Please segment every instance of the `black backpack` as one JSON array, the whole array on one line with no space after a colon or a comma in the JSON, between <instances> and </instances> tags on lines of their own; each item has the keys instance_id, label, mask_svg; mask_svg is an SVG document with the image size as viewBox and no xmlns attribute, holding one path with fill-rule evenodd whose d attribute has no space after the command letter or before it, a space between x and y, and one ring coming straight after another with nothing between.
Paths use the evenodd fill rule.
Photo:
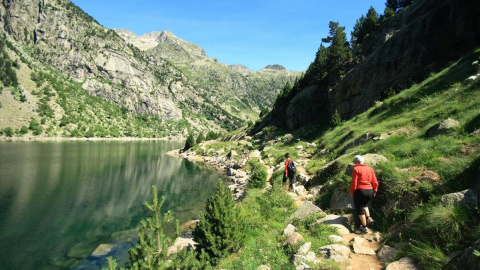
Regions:
<instances>
[{"instance_id":1,"label":"black backpack","mask_svg":"<svg viewBox=\"0 0 480 270\"><path fill-rule=\"evenodd\" d=\"M291 159L288 163L288 167L287 165L288 171L288 176L293 177L291 176L295 176L296 172L296 166L295 164Z\"/></svg>"}]
</instances>

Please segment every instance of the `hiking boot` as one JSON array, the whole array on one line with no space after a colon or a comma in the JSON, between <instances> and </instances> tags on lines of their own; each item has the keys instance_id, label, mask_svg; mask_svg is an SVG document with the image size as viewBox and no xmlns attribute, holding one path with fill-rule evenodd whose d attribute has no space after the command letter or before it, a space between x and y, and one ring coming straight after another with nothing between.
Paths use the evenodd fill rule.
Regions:
<instances>
[{"instance_id":1,"label":"hiking boot","mask_svg":"<svg viewBox=\"0 0 480 270\"><path fill-rule=\"evenodd\" d=\"M366 226L360 225L358 229L360 233L366 234L367 232L368 234L368 228Z\"/></svg>"},{"instance_id":2,"label":"hiking boot","mask_svg":"<svg viewBox=\"0 0 480 270\"><path fill-rule=\"evenodd\" d=\"M373 218L369 217L368 217L366 221L367 221L367 224L373 224L374 222Z\"/></svg>"}]
</instances>

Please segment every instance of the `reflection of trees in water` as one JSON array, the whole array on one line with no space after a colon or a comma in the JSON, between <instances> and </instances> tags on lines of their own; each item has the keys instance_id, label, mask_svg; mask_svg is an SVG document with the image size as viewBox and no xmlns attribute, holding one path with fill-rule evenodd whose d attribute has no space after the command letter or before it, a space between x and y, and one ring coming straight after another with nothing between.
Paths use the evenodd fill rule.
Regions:
<instances>
[{"instance_id":1,"label":"reflection of trees in water","mask_svg":"<svg viewBox=\"0 0 480 270\"><path fill-rule=\"evenodd\" d=\"M14 228L19 222L23 222L7 240L23 242L36 248L19 247L6 253L0 250L4 254L16 253L31 257L34 264L36 260L44 262L46 257L58 257L58 253L65 254L74 245L80 242L95 240L92 244L93 248L103 241L111 241L110 236L113 232L136 227L140 219L145 218L146 212L143 202L151 199L151 185L157 185L159 194L167 197L164 208L173 212L182 222L194 217L199 210L203 210L207 197L212 194L218 175L215 171L194 163L164 155L168 151L175 148L180 148L181 144L169 142L45 142L18 144L14 146L19 154L12 155L14 168L17 176L0 185L0 198L5 198L7 191L15 196L9 200L12 205L1 209L10 209L1 224L6 228ZM23 240L18 237L30 237Z\"/></svg>"}]
</instances>

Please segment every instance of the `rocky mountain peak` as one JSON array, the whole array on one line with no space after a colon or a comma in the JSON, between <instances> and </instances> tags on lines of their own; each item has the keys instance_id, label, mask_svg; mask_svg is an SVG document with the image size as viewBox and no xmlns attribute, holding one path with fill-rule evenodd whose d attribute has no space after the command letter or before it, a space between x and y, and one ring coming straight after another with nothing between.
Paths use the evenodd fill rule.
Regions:
<instances>
[{"instance_id":1,"label":"rocky mountain peak","mask_svg":"<svg viewBox=\"0 0 480 270\"><path fill-rule=\"evenodd\" d=\"M265 67L263 68L265 69L280 70L285 70L287 69L283 66L278 64L273 64L275 65L268 65Z\"/></svg>"}]
</instances>

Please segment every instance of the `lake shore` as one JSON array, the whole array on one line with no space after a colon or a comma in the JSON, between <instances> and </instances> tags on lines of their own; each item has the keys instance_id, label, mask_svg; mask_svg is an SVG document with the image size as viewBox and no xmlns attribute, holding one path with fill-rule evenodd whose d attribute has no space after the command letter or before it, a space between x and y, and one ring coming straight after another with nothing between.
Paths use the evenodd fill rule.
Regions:
<instances>
[{"instance_id":1,"label":"lake shore","mask_svg":"<svg viewBox=\"0 0 480 270\"><path fill-rule=\"evenodd\" d=\"M181 141L184 139L177 137L172 137L150 138L126 137L105 138L97 137L88 138L84 137L77 138L75 137L47 137L30 136L26 137L0 137L0 141Z\"/></svg>"}]
</instances>

